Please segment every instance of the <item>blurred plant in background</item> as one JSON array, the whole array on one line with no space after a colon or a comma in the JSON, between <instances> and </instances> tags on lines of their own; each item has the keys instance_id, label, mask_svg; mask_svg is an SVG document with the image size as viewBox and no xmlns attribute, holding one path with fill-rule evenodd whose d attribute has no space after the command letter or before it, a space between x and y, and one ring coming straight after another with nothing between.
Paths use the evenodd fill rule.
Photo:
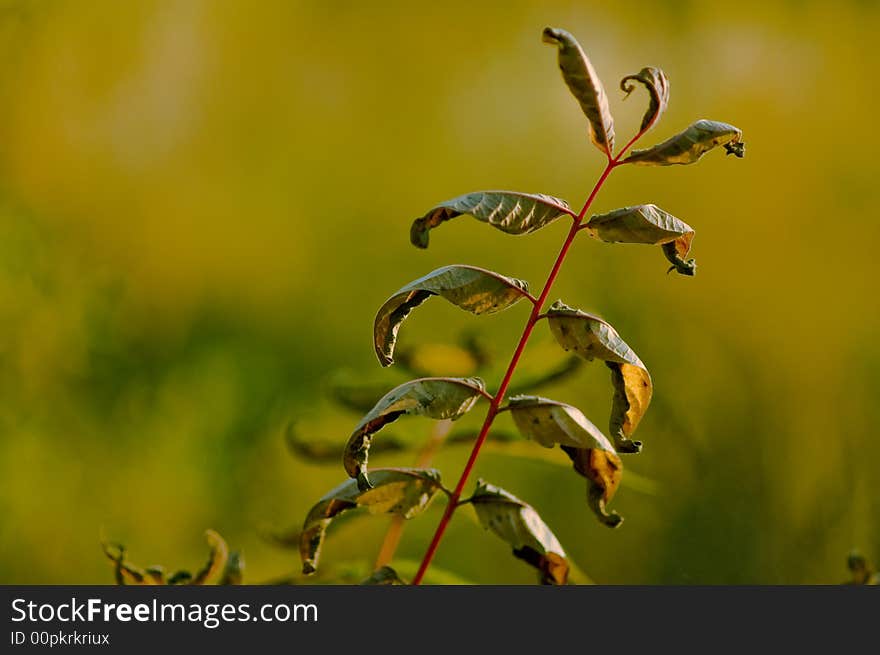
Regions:
<instances>
[{"instance_id":1,"label":"blurred plant in background","mask_svg":"<svg viewBox=\"0 0 880 655\"><path fill-rule=\"evenodd\" d=\"M480 185L541 188L561 197L577 197L597 166L572 135L583 118L534 49L534 25L563 24L580 35L598 70L621 70L627 61L657 64L673 79L676 102L656 136L663 139L696 115L727 115L749 134L749 166L704 166L639 178L637 199L627 172L604 191L600 211L645 199L699 221L700 272L683 295L644 253L597 247L567 263L557 295L586 299L645 353L658 390L642 428L657 446L636 465L654 493L624 486L615 501L628 507L626 528L612 534L592 521L569 521L560 501L584 492L555 462L542 467L497 453L481 458L478 475L518 489L553 527L573 560L604 583L786 583L838 581L842 555L856 544L868 555L880 549L880 445L873 434L880 419L880 312L873 298L878 166L869 135L830 135L822 127L873 124L872 58L865 52L880 27L879 7L864 2L542 3L414 5L400 2L340 7L314 2L0 0L0 474L1 581L9 583L95 583L113 579L95 546L98 528L156 562L198 562L204 555L200 532L210 525L248 556L247 581L264 581L296 568L296 558L262 539L261 526L299 523L314 501L337 481L336 467L287 456L284 434L293 417L299 436L339 442L350 433L352 417L321 391L319 383L341 368L356 380L372 369L369 329L358 318L371 315L389 289L451 259L445 243L419 253L404 247L411 209ZM474 582L534 582L532 572L465 520L452 526L435 565ZM486 232L476 224L458 226L455 258L539 279L547 264L532 255L558 244L561 228L550 226L524 243ZM385 521L342 521L325 547L325 561L358 561L365 543L382 544ZM546 391L599 417L607 411L606 371L585 366L574 385L564 379ZM469 323L453 308L436 306L411 319L403 344L446 341ZM405 531L397 558L417 560L433 526L431 515ZM516 342L516 320L491 320L491 351L504 357ZM620 125L637 126L643 107L608 93ZM465 449L449 448L433 460L442 470L460 470ZM553 346L526 355L534 372Z\"/></svg>"}]
</instances>

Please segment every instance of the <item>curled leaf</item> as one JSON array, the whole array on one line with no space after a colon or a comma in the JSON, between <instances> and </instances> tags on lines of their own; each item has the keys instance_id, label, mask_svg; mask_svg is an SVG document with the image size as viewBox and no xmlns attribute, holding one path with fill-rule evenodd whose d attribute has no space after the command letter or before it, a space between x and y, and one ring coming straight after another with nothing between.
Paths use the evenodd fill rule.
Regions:
<instances>
[{"instance_id":1,"label":"curled leaf","mask_svg":"<svg viewBox=\"0 0 880 655\"><path fill-rule=\"evenodd\" d=\"M609 514L606 509L606 505L611 501L620 483L623 468L621 460L615 453L598 449L579 449L562 446L562 450L566 452L572 460L574 469L588 480L587 498L588 504L603 524L613 528L619 526L623 519L617 512L613 511Z\"/></svg>"},{"instance_id":2,"label":"curled leaf","mask_svg":"<svg viewBox=\"0 0 880 655\"><path fill-rule=\"evenodd\" d=\"M559 344L567 351L572 351L587 361L598 359L604 361L611 370L615 392L612 407L609 430L618 452L638 452L641 448L641 442L629 440L649 406L653 390L651 377L645 365L611 325L602 319L557 301L550 308L547 315L551 331Z\"/></svg>"},{"instance_id":3,"label":"curled leaf","mask_svg":"<svg viewBox=\"0 0 880 655\"><path fill-rule=\"evenodd\" d=\"M622 464L613 447L605 435L576 408L570 405L534 396L519 396L511 399L508 405L514 420L523 435L547 447L559 444L573 461L575 470L588 480L588 503L603 523L611 527L618 526L623 519L615 512L608 514L605 508L612 498L619 484L622 471Z\"/></svg>"},{"instance_id":4,"label":"curled leaf","mask_svg":"<svg viewBox=\"0 0 880 655\"><path fill-rule=\"evenodd\" d=\"M567 582L570 567L565 554L557 538L535 510L529 505L503 489L479 480L475 491L469 502L473 505L482 526L498 535L513 548L513 554L538 570L542 584L563 585Z\"/></svg>"},{"instance_id":5,"label":"curled leaf","mask_svg":"<svg viewBox=\"0 0 880 655\"><path fill-rule=\"evenodd\" d=\"M228 547L224 539L216 532L210 529L205 532L205 536L210 548L210 552L208 560L201 570L192 578L189 584L196 585L204 585L208 579L212 578L225 568L228 558Z\"/></svg>"},{"instance_id":6,"label":"curled leaf","mask_svg":"<svg viewBox=\"0 0 880 655\"><path fill-rule=\"evenodd\" d=\"M440 268L408 284L393 294L379 309L374 322L374 348L381 364L386 367L393 363L394 350L400 326L413 309L432 296L438 295L458 307L476 315L496 313L508 308L523 298L530 298L526 282L473 266L452 265Z\"/></svg>"},{"instance_id":7,"label":"curled leaf","mask_svg":"<svg viewBox=\"0 0 880 655\"><path fill-rule=\"evenodd\" d=\"M689 252L694 235L694 229L674 216L652 204L645 204L618 209L604 214L592 216L584 228L594 238L609 243L630 243L656 245L662 245L664 254L679 274L694 276L696 269L696 262L692 259L684 259Z\"/></svg>"},{"instance_id":8,"label":"curled leaf","mask_svg":"<svg viewBox=\"0 0 880 655\"><path fill-rule=\"evenodd\" d=\"M386 468L373 471L373 488L362 490L354 480L348 480L326 494L312 508L305 519L300 537L300 553L303 563L303 574L310 574L316 570L325 533L330 522L341 513L354 508L367 508L371 514L391 513L411 518L425 510L438 492L442 489L439 472L433 469L401 468Z\"/></svg>"},{"instance_id":9,"label":"curled leaf","mask_svg":"<svg viewBox=\"0 0 880 655\"><path fill-rule=\"evenodd\" d=\"M614 146L614 125L604 88L590 61L577 41L570 33L562 29L548 27L543 30L543 42L558 46L558 63L564 80L581 107L589 122L591 142L611 159Z\"/></svg>"},{"instance_id":10,"label":"curled leaf","mask_svg":"<svg viewBox=\"0 0 880 655\"><path fill-rule=\"evenodd\" d=\"M638 82L645 86L650 96L649 105L640 126L640 133L645 133L657 122L668 105L669 95L669 82L665 74L661 69L654 67L645 67L638 74L628 75L621 80L620 87L625 93L624 99L628 97L635 89L634 81Z\"/></svg>"},{"instance_id":11,"label":"curled leaf","mask_svg":"<svg viewBox=\"0 0 880 655\"><path fill-rule=\"evenodd\" d=\"M538 230L563 216L575 216L567 202L554 197L542 194L531 194L508 191L480 191L463 195L441 203L430 210L423 216L414 220L410 234L411 243L420 248L427 248L429 243L429 231L442 223L462 215L469 215L508 234L519 235L530 233Z\"/></svg>"},{"instance_id":12,"label":"curled leaf","mask_svg":"<svg viewBox=\"0 0 880 655\"><path fill-rule=\"evenodd\" d=\"M726 123L702 119L694 123L685 130L656 145L646 149L633 151L623 162L641 165L660 166L679 164L685 165L696 162L708 151L720 145L724 147L728 155L732 154L739 158L744 156L745 145L742 141L742 130Z\"/></svg>"},{"instance_id":13,"label":"curled leaf","mask_svg":"<svg viewBox=\"0 0 880 655\"><path fill-rule=\"evenodd\" d=\"M604 434L577 408L567 404L536 396L520 395L510 399L508 406L514 421L524 437L532 439L545 447L550 448L557 444L577 448L596 448L614 453L614 448Z\"/></svg>"},{"instance_id":14,"label":"curled leaf","mask_svg":"<svg viewBox=\"0 0 880 655\"><path fill-rule=\"evenodd\" d=\"M360 489L367 489L371 486L367 473L367 462L371 439L375 433L404 414L421 415L436 419L457 419L471 409L480 396L485 395L485 386L482 380L475 378L421 378L404 383L387 393L361 421L352 434L345 448L343 461L345 469L350 477L357 478Z\"/></svg>"},{"instance_id":15,"label":"curled leaf","mask_svg":"<svg viewBox=\"0 0 880 655\"><path fill-rule=\"evenodd\" d=\"M362 585L406 585L407 583L401 579L395 570L389 566L382 566L371 574L369 577L361 582Z\"/></svg>"}]
</instances>

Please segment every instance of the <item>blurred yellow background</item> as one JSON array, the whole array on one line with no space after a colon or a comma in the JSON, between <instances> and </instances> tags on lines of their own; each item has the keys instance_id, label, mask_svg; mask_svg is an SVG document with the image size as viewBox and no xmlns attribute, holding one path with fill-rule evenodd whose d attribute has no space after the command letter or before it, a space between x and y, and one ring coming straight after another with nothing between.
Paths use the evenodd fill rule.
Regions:
<instances>
[{"instance_id":1,"label":"blurred yellow background","mask_svg":"<svg viewBox=\"0 0 880 655\"><path fill-rule=\"evenodd\" d=\"M616 532L599 525L585 505L583 480L563 467L486 453L476 472L534 504L584 572L604 583L807 583L840 581L849 548L880 556L880 483L878 310L875 267L879 237L874 78L880 7L870 2L681 2L329 3L172 0L149 2L0 0L0 511L0 583L111 583L112 573L98 546L101 532L128 545L133 561L194 569L206 555L202 531L211 526L244 552L246 582L268 581L299 569L298 555L265 542L265 529L297 525L317 498L346 477L340 465L312 465L286 452L283 431L292 418L341 448L358 418L326 401L326 381L339 372L392 386L400 379L379 371L371 347L372 316L388 294L444 263L469 263L526 279L539 290L567 228L563 221L528 237L509 237L465 217L435 231L427 252L408 245L409 222L441 200L478 189L498 188L554 194L580 207L604 162L586 136L586 121L560 78L553 49L540 42L544 25L565 27L581 41L609 91L620 142L637 127L646 102L643 90L621 103L620 78L647 65L662 66L672 82L669 111L643 144L660 141L701 117L733 123L744 130L745 160L713 152L693 167L620 168L593 205L596 212L652 201L695 227L696 278L668 275L660 249L578 241L551 296L605 317L637 351L655 378L655 400L637 434L647 447L625 465L652 484L624 486L612 504L627 520ZM439 551L435 565L476 583L534 582L533 572L460 512ZM478 328L506 360L528 315L525 306L480 320L437 301L418 310L402 330L403 343L452 341L464 328ZM347 522L329 534L324 563L374 558L388 521L379 517ZM606 423L610 391L605 367L595 364L546 395L579 405L600 427ZM439 518L440 504L407 525L399 556L419 559ZM435 463L453 485L468 453L462 446L442 452ZM426 436L430 422L404 418L394 431ZM412 454L377 456L373 465L409 465ZM550 333L539 325L531 358L539 357Z\"/></svg>"}]
</instances>

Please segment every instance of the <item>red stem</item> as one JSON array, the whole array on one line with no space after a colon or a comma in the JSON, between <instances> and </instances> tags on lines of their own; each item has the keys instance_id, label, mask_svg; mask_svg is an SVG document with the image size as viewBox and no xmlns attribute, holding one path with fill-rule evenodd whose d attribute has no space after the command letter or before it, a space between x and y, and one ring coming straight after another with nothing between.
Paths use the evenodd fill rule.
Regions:
<instances>
[{"instance_id":1,"label":"red stem","mask_svg":"<svg viewBox=\"0 0 880 655\"><path fill-rule=\"evenodd\" d=\"M613 159L609 156L607 165L594 187L580 212L575 219L544 285L541 293L534 305L517 346L513 354L503 379L495 395L491 400L487 414L481 429L457 484L450 497L443 515L416 574L412 581L413 586L420 584L434 556L447 527L459 503L460 498L493 422L498 412L517 366L548 296L580 227L586 213L607 178L625 152L638 139L639 134Z\"/></svg>"}]
</instances>

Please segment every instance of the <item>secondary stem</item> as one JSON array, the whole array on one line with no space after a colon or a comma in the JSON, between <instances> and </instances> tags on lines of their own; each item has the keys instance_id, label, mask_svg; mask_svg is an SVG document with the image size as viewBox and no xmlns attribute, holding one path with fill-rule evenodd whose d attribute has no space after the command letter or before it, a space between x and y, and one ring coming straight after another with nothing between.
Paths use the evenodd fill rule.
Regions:
<instances>
[{"instance_id":1,"label":"secondary stem","mask_svg":"<svg viewBox=\"0 0 880 655\"><path fill-rule=\"evenodd\" d=\"M412 581L413 586L420 584L434 556L451 518L458 506L460 498L493 422L498 413L514 373L549 294L584 218L588 210L605 181L626 151L637 139L633 139L614 159L609 156L607 165L592 190L588 198L573 223L548 276L541 293L534 304L528 320L502 380L496 393L490 402L486 417L458 482L450 497L445 510L418 570Z\"/></svg>"}]
</instances>

